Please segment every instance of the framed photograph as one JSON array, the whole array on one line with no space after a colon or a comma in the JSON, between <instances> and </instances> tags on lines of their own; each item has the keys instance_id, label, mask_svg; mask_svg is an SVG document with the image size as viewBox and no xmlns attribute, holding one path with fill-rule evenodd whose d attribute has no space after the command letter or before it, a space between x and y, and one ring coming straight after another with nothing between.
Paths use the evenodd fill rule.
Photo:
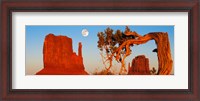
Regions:
<instances>
[{"instance_id":1,"label":"framed photograph","mask_svg":"<svg viewBox=\"0 0 200 101\"><path fill-rule=\"evenodd\" d=\"M200 88L199 47L199 9L199 0L190 1L186 0L175 0L171 1L161 0L148 1L144 0L140 1L120 0L113 1L87 0L63 1L65 0L54 1L40 0L42 1L32 0L25 1L21 0L12 1L6 0L1 2L1 82L1 100L71 100L114 100L155 101L165 100L176 101L200 101Z\"/></svg>"}]
</instances>

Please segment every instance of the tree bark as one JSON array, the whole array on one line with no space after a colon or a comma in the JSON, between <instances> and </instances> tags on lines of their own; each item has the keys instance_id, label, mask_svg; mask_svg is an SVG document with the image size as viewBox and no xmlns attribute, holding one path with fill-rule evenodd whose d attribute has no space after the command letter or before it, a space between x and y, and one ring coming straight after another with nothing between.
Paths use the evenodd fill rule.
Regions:
<instances>
[{"instance_id":1,"label":"tree bark","mask_svg":"<svg viewBox=\"0 0 200 101\"><path fill-rule=\"evenodd\" d=\"M159 66L158 67L158 75L169 75L171 73L172 67L173 62L171 56L170 44L168 36L168 33L160 32L152 32L154 33L149 33L143 36L138 35L140 34L136 35L139 36L139 37L135 39L131 39L126 41L121 45L117 49L115 53L116 55L116 60L118 61L120 57L120 52L123 48L129 46L129 48L131 44L137 44L137 45L146 43L147 42L150 40L155 40L155 42L157 46L157 51L158 49L157 53ZM126 58L129 54L130 56L130 51L127 51L127 52L125 56ZM128 34L131 35L131 33ZM135 35L135 32L134 33Z\"/></svg>"},{"instance_id":2,"label":"tree bark","mask_svg":"<svg viewBox=\"0 0 200 101\"><path fill-rule=\"evenodd\" d=\"M158 71L158 75L170 75L172 68L173 60L172 62L171 53L170 44L168 36L168 33L154 33L156 34L152 34L154 35L152 36L155 41L157 45L157 51L158 49L157 53L159 65Z\"/></svg>"}]
</instances>

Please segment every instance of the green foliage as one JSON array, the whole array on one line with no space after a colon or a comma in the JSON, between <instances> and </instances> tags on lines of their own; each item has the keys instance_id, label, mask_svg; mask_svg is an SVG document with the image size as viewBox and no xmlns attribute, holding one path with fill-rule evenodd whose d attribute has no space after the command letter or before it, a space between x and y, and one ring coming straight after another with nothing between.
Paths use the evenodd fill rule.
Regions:
<instances>
[{"instance_id":1,"label":"green foliage","mask_svg":"<svg viewBox=\"0 0 200 101\"><path fill-rule=\"evenodd\" d=\"M105 41L104 37L105 39L105 34L103 32L99 32L97 35L99 39L98 43L98 47L102 52L103 50L103 46L105 45L104 41Z\"/></svg>"},{"instance_id":2,"label":"green foliage","mask_svg":"<svg viewBox=\"0 0 200 101\"><path fill-rule=\"evenodd\" d=\"M128 35L124 34L127 33L127 32L131 32L129 28L127 27L126 26L125 32L126 33L119 30L113 31L110 27L106 28L103 32L98 32L97 37L98 35L98 43L97 41L98 45L97 46L101 52L100 54L105 52L106 54L106 56L102 56L102 59L103 63L105 66L106 70L105 71L107 72L102 72L97 74L105 74L110 72L109 70L112 66L112 64L113 58L114 56L117 61L117 62L121 62L122 63L122 67L124 67L124 61L127 55L131 54L130 46L131 47L134 45L132 44L127 47L122 47L120 52L117 51L117 50L124 42L128 40L135 39L136 36L132 35L133 34ZM108 61L110 65L108 66L110 67L106 67L105 63L106 65L106 63L108 59L110 61Z\"/></svg>"},{"instance_id":3,"label":"green foliage","mask_svg":"<svg viewBox=\"0 0 200 101\"><path fill-rule=\"evenodd\" d=\"M102 51L103 51L104 48L106 52L108 54L109 54L113 52L115 52L113 51L117 48L116 45L117 43L115 39L114 38L114 34L112 29L108 27L104 32L98 32L97 36L98 36L99 39L97 43L99 44L97 45L101 52Z\"/></svg>"},{"instance_id":4,"label":"green foliage","mask_svg":"<svg viewBox=\"0 0 200 101\"><path fill-rule=\"evenodd\" d=\"M101 51L105 50L106 54L111 54L124 42L130 39L134 39L135 37L130 35L130 36L125 35L122 31L118 30L115 31L115 32L110 28L109 27L105 30L103 31L105 32L98 32L97 37L98 35L98 39L99 39L97 43L99 44L97 46L100 50ZM125 53L126 51L125 46L122 51L124 51L121 53ZM127 26L125 32L127 31L131 31L130 30ZM131 46L133 46L132 44Z\"/></svg>"}]
</instances>

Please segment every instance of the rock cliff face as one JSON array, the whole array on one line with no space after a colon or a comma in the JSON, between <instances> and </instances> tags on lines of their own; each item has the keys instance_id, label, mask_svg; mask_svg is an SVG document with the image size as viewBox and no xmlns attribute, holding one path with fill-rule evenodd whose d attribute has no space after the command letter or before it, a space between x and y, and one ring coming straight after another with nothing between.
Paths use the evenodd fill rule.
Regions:
<instances>
[{"instance_id":1,"label":"rock cliff face","mask_svg":"<svg viewBox=\"0 0 200 101\"><path fill-rule=\"evenodd\" d=\"M130 65L129 63L129 68L128 75L150 75L149 64L149 59L147 58L143 55L140 55L136 57L132 60L132 66L130 66Z\"/></svg>"},{"instance_id":2,"label":"rock cliff face","mask_svg":"<svg viewBox=\"0 0 200 101\"><path fill-rule=\"evenodd\" d=\"M79 42L78 57L74 51L73 53L72 44L72 39L66 36L56 36L52 34L48 34L45 38L43 49L43 56L44 68L40 71L35 74L40 75L81 75L88 74L84 69L82 54L82 44L80 43Z\"/></svg>"}]
</instances>

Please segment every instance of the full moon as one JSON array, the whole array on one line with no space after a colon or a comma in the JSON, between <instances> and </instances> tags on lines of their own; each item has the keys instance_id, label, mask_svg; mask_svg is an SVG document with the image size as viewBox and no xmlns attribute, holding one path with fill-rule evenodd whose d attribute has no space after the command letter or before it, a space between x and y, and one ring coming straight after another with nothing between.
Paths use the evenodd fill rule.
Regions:
<instances>
[{"instance_id":1,"label":"full moon","mask_svg":"<svg viewBox=\"0 0 200 101\"><path fill-rule=\"evenodd\" d=\"M82 32L82 36L86 37L90 34L89 33L87 29L83 29Z\"/></svg>"}]
</instances>

